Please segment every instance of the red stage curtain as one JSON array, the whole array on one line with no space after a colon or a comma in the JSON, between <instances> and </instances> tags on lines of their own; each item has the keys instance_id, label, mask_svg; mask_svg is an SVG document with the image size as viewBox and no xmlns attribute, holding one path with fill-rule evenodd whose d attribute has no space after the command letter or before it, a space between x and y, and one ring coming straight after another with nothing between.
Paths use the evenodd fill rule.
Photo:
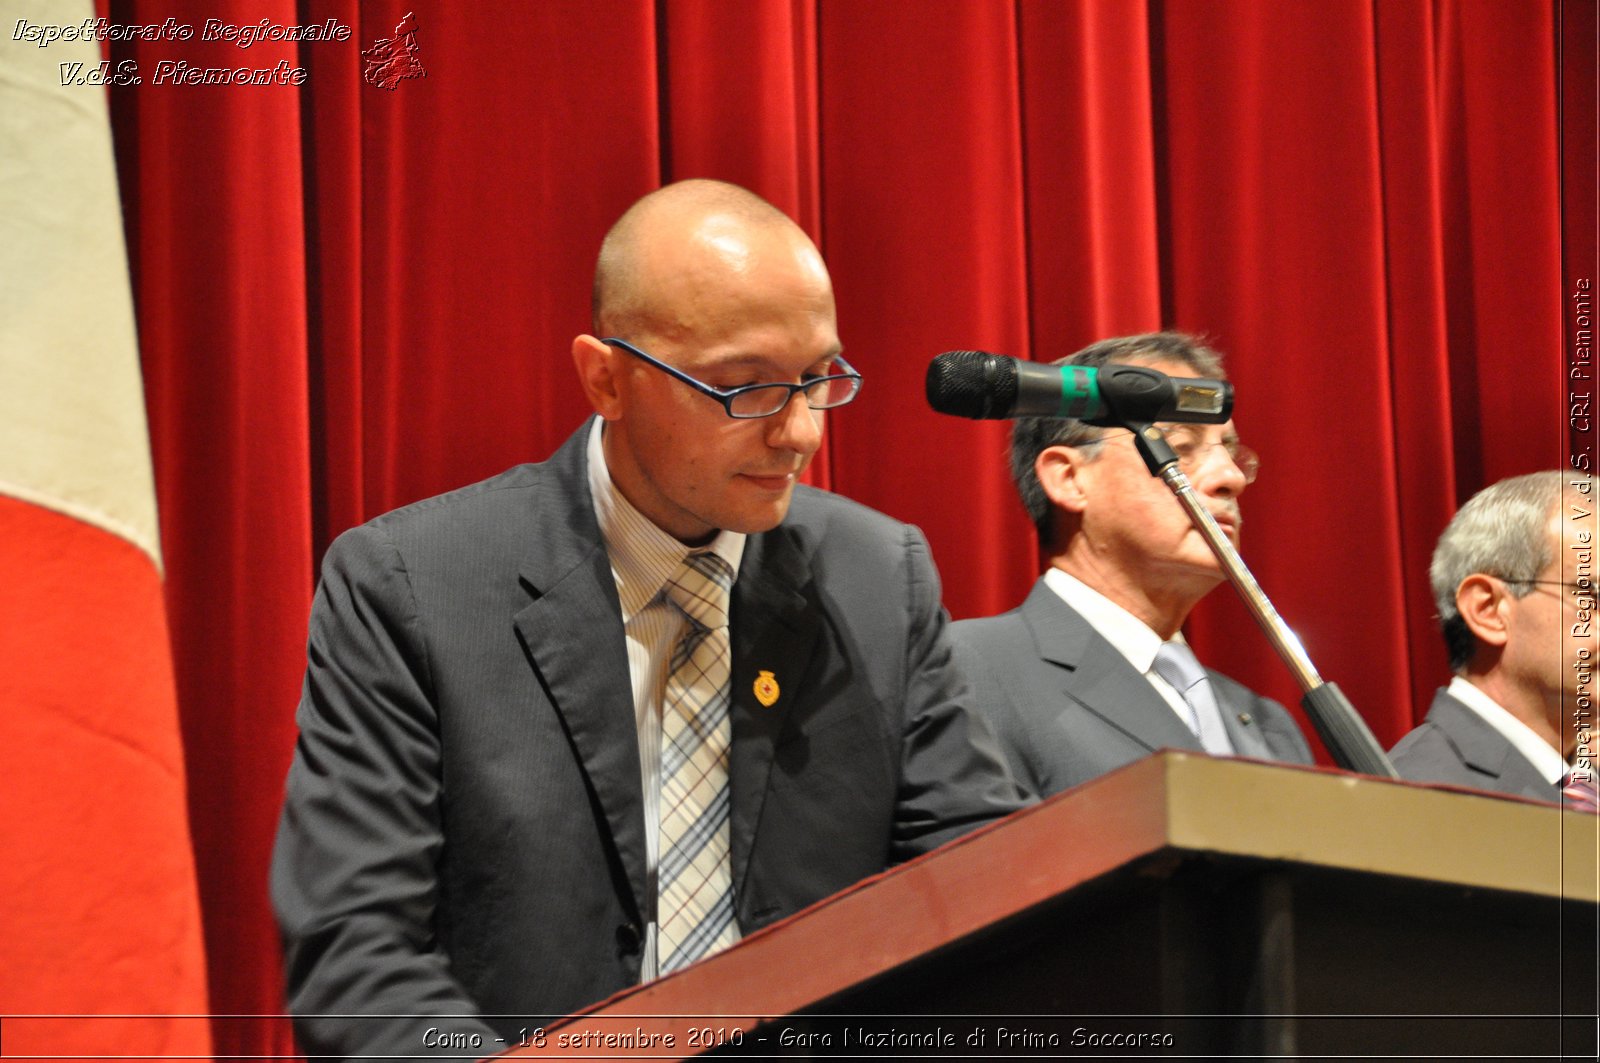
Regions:
<instances>
[{"instance_id":1,"label":"red stage curtain","mask_svg":"<svg viewBox=\"0 0 1600 1063\"><path fill-rule=\"evenodd\" d=\"M1265 474L1246 497L1245 557L1328 678L1338 680L1386 744L1400 737L1446 673L1424 584L1427 555L1451 510L1478 487L1510 474L1564 463L1555 5L1527 0L1329 0L1324 3L910 0L551 0L503 7L338 0L232 1L207 13L226 22L344 23L348 42L116 45L148 75L161 57L202 65L304 65L304 87L139 86L112 90L147 384L215 1009L273 1013L282 1003L264 875L293 728L314 561L337 531L386 509L548 454L586 415L567 355L572 335L587 330L590 271L600 235L627 203L665 180L714 175L754 187L816 235L834 271L846 350L868 377L861 401L831 417L830 446L813 479L927 529L956 616L1002 611L1020 601L1038 570L1037 553L1004 471L1005 428L938 417L922 401L923 369L940 350L972 347L1049 360L1105 335L1172 326L1207 334L1230 358L1242 435L1265 454ZM1190 624L1203 656L1282 701L1297 701L1292 681L1225 591ZM410 10L425 76L386 90L362 81L359 49L388 36ZM218 1024L219 1053L285 1051L279 1020ZM186 4L112 2L116 22L203 21Z\"/></svg>"},{"instance_id":2,"label":"red stage curtain","mask_svg":"<svg viewBox=\"0 0 1600 1063\"><path fill-rule=\"evenodd\" d=\"M201 41L202 19L183 5L111 5L113 22L150 24L171 16L196 28L190 41L112 47L113 60L133 59L146 83L111 95L149 413L178 695L189 781L189 805L206 937L211 1008L217 1013L281 1013L278 938L264 889L275 818L295 734L293 709L304 664L304 621L310 603L312 476L309 444L308 263L299 94L294 87L155 85L158 60L184 61L199 67L297 63L295 45L266 41L245 50L224 41ZM218 1056L293 1051L286 1024L276 1020L217 1020L213 1037ZM298 21L294 3L211 5L206 15L226 22Z\"/></svg>"}]
</instances>

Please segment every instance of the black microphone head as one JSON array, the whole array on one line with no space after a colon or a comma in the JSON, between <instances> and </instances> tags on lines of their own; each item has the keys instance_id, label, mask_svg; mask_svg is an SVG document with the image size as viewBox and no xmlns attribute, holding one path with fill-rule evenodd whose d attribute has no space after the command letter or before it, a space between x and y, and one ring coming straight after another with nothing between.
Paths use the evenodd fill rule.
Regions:
<instances>
[{"instance_id":1,"label":"black microphone head","mask_svg":"<svg viewBox=\"0 0 1600 1063\"><path fill-rule=\"evenodd\" d=\"M950 351L939 355L929 365L926 377L926 400L935 411L975 419L1003 418L1007 416L1017 396L1017 369L1013 359L977 351Z\"/></svg>"}]
</instances>

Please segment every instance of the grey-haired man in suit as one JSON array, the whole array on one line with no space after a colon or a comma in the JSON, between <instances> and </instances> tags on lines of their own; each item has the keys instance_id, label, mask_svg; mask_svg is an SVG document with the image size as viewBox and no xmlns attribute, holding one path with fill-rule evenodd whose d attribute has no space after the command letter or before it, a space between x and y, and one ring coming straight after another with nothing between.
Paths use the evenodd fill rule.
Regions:
<instances>
[{"instance_id":1,"label":"grey-haired man in suit","mask_svg":"<svg viewBox=\"0 0 1600 1063\"><path fill-rule=\"evenodd\" d=\"M339 537L328 554L311 620L309 664L272 875L298 1035L307 1054L409 1056L495 1052L523 1028L696 960L816 900L1018 807L1015 787L952 659L937 577L921 533L861 506L796 483L823 438L824 410L852 400L860 380L842 356L829 275L813 243L785 215L743 188L688 180L637 202L606 236L596 268L593 333L576 337L571 354L595 415L550 459L382 516Z\"/></svg>"},{"instance_id":2,"label":"grey-haired man in suit","mask_svg":"<svg viewBox=\"0 0 1600 1063\"><path fill-rule=\"evenodd\" d=\"M1020 782L1042 795L1059 792L1166 747L1309 764L1312 758L1300 729L1282 706L1197 663L1179 630L1195 605L1225 578L1215 557L1167 487L1149 474L1127 429L1100 429L1073 419L1029 418L1013 425L1010 468L1050 566L1022 605L1006 614L952 625L959 656ZM1240 443L1232 421L1222 425L1163 426L1197 493L1227 535L1237 543L1242 519L1238 498L1255 476L1259 459ZM1073 365L1141 364L1173 376L1223 378L1220 355L1184 334L1166 332L1103 340L1061 361Z\"/></svg>"},{"instance_id":3,"label":"grey-haired man in suit","mask_svg":"<svg viewBox=\"0 0 1600 1063\"><path fill-rule=\"evenodd\" d=\"M1591 675L1595 666L1594 478L1583 474L1547 470L1503 480L1477 493L1459 510L1440 537L1430 567L1430 581L1454 676L1435 696L1424 722L1395 745L1390 758L1403 779L1451 784L1554 801L1577 776L1572 798L1581 805L1594 779L1592 742L1581 741L1594 730Z\"/></svg>"}]
</instances>

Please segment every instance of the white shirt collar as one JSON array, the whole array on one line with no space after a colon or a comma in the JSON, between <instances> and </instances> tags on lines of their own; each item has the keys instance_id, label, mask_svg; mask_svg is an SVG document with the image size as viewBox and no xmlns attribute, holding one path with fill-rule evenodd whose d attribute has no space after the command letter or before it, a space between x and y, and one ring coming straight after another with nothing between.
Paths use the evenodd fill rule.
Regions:
<instances>
[{"instance_id":1,"label":"white shirt collar","mask_svg":"<svg viewBox=\"0 0 1600 1063\"><path fill-rule=\"evenodd\" d=\"M1513 745L1535 768L1539 774L1553 785L1559 784L1571 768L1559 753L1522 721L1501 706L1482 690L1461 676L1455 676L1446 691L1475 713Z\"/></svg>"},{"instance_id":2,"label":"white shirt collar","mask_svg":"<svg viewBox=\"0 0 1600 1063\"><path fill-rule=\"evenodd\" d=\"M1043 574L1046 584L1122 654L1140 674L1149 674L1163 640L1155 631L1131 613L1075 577L1052 566ZM1184 641L1181 631L1172 641Z\"/></svg>"},{"instance_id":3,"label":"white shirt collar","mask_svg":"<svg viewBox=\"0 0 1600 1063\"><path fill-rule=\"evenodd\" d=\"M603 418L594 418L587 446L588 479L598 524L608 552L621 604L624 625L653 601L692 549L654 524L622 495L610 478L602 444ZM737 574L747 538L744 533L720 531L708 548L725 559Z\"/></svg>"}]
</instances>

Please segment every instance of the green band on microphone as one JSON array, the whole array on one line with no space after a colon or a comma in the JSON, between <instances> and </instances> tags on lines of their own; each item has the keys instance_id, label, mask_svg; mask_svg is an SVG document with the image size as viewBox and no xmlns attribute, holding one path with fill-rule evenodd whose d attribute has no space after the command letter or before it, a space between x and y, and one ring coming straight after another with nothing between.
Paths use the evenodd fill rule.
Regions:
<instances>
[{"instance_id":1,"label":"green band on microphone","mask_svg":"<svg viewBox=\"0 0 1600 1063\"><path fill-rule=\"evenodd\" d=\"M1090 367L1071 365L1060 366L1062 380L1060 405L1056 416L1080 418L1097 413L1101 407L1096 370Z\"/></svg>"}]
</instances>

